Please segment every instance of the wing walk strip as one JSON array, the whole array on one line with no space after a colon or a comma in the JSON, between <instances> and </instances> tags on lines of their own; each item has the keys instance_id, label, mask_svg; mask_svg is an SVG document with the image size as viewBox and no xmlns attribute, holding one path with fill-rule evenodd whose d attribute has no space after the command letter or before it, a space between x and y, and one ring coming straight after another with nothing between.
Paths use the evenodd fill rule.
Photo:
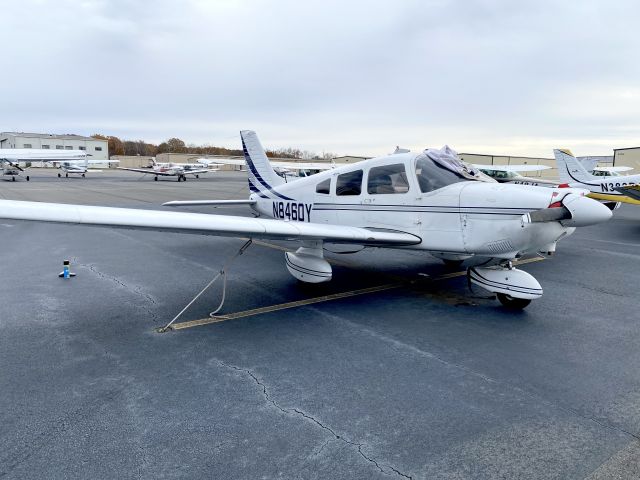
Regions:
<instances>
[{"instance_id":1,"label":"wing walk strip","mask_svg":"<svg viewBox=\"0 0 640 480\"><path fill-rule=\"evenodd\" d=\"M246 310L229 314L212 317L207 317L195 320L175 323L170 327L174 330L180 330L200 326L218 323L278 311L306 306L346 298L373 293L401 288L407 285L408 281L400 281L392 283L321 296ZM441 275L436 277L430 278L431 281L440 281L459 277L466 276L466 270ZM545 258L535 257L517 262L514 262L515 265L522 265L543 260ZM290 251L283 247L265 242L258 242L254 242L266 247L287 251Z\"/></svg>"}]
</instances>

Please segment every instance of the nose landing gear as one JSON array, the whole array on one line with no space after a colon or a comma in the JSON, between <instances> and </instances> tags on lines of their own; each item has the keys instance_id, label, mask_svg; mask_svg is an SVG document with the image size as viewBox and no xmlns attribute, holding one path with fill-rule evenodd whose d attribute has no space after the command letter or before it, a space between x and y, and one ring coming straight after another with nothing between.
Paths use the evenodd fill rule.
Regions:
<instances>
[{"instance_id":1,"label":"nose landing gear","mask_svg":"<svg viewBox=\"0 0 640 480\"><path fill-rule=\"evenodd\" d=\"M467 275L470 282L496 294L498 299L503 306L509 309L516 310L520 310L528 306L532 299L536 299L541 297L543 292L542 288L536 279L528 273L515 268L510 261L505 261L499 265L490 267L475 267L469 268Z\"/></svg>"}]
</instances>

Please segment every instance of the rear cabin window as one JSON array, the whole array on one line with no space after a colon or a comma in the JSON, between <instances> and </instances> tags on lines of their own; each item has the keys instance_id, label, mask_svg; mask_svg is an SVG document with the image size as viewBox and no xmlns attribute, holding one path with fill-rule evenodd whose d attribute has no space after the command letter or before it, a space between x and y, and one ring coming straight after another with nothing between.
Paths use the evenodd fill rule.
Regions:
<instances>
[{"instance_id":1,"label":"rear cabin window","mask_svg":"<svg viewBox=\"0 0 640 480\"><path fill-rule=\"evenodd\" d=\"M316 193L323 194L329 194L330 192L330 184L331 180L330 178L323 181L316 185Z\"/></svg>"},{"instance_id":2,"label":"rear cabin window","mask_svg":"<svg viewBox=\"0 0 640 480\"><path fill-rule=\"evenodd\" d=\"M337 176L336 195L341 196L356 196L361 194L363 174L362 169Z\"/></svg>"},{"instance_id":3,"label":"rear cabin window","mask_svg":"<svg viewBox=\"0 0 640 480\"><path fill-rule=\"evenodd\" d=\"M368 175L367 190L369 194L400 194L409 192L409 186L405 168L403 164L394 164L392 165L381 166L371 168Z\"/></svg>"}]
</instances>

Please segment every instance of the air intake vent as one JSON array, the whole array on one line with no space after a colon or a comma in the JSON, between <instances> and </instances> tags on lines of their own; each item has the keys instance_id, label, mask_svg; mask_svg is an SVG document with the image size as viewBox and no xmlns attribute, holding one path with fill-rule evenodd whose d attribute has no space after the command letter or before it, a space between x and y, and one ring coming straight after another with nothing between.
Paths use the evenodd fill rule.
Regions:
<instances>
[{"instance_id":1,"label":"air intake vent","mask_svg":"<svg viewBox=\"0 0 640 480\"><path fill-rule=\"evenodd\" d=\"M511 251L515 250L511 242L507 239L497 241L487 244L488 250L493 253L502 253Z\"/></svg>"}]
</instances>

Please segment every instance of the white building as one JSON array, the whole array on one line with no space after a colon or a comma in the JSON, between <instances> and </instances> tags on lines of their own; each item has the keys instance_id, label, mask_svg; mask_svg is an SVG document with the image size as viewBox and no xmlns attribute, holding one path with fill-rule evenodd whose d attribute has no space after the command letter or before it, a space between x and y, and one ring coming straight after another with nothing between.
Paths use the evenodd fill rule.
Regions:
<instances>
[{"instance_id":1,"label":"white building","mask_svg":"<svg viewBox=\"0 0 640 480\"><path fill-rule=\"evenodd\" d=\"M29 148L59 150L82 150L87 152L91 160L109 160L108 145L107 140L95 139L95 138L71 134L65 134L61 135L17 132L2 132L0 135L0 149Z\"/></svg>"}]
</instances>

